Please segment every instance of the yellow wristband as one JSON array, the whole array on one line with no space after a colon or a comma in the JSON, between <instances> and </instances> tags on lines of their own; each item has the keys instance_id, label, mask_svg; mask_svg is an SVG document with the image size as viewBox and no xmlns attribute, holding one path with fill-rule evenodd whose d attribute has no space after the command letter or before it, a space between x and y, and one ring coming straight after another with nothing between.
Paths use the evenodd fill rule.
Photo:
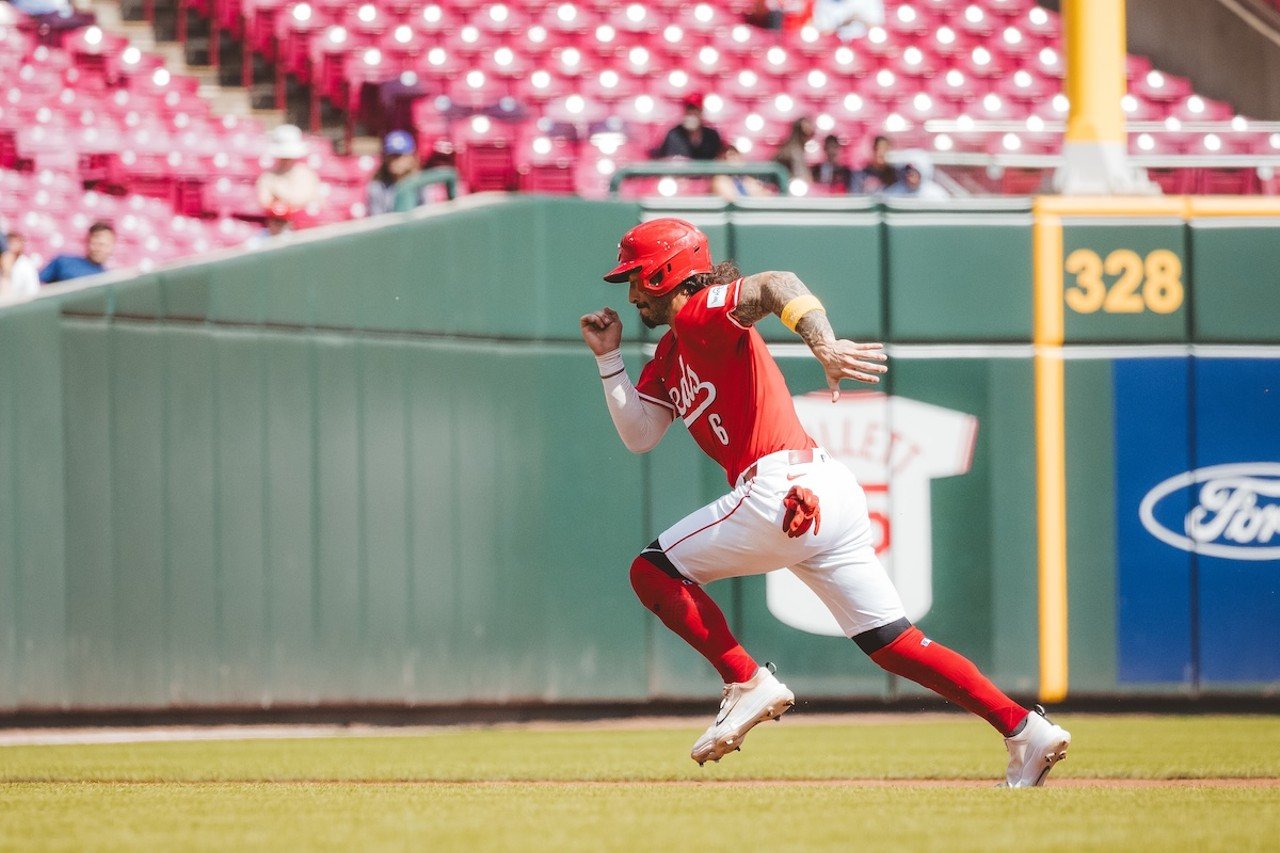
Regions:
<instances>
[{"instance_id":1,"label":"yellow wristband","mask_svg":"<svg viewBox=\"0 0 1280 853\"><path fill-rule=\"evenodd\" d=\"M794 298L785 305L780 315L781 322L794 333L800 320L807 314L814 310L825 310L824 306L816 296L809 294Z\"/></svg>"}]
</instances>

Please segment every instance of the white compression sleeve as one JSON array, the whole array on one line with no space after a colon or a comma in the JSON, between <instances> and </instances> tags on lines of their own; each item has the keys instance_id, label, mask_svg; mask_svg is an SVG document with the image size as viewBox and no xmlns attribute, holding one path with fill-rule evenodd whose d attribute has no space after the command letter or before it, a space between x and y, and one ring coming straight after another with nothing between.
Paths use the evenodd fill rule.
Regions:
<instances>
[{"instance_id":1,"label":"white compression sleeve","mask_svg":"<svg viewBox=\"0 0 1280 853\"><path fill-rule=\"evenodd\" d=\"M620 349L596 357L609 411L616 428L625 446L634 453L643 453L652 449L659 443L673 419L672 412L661 406L641 399L626 371Z\"/></svg>"}]
</instances>

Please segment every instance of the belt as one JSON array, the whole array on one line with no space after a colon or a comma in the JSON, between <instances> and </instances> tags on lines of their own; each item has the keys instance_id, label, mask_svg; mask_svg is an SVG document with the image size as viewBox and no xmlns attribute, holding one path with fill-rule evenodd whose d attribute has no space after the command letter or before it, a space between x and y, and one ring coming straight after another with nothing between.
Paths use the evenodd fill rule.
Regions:
<instances>
[{"instance_id":1,"label":"belt","mask_svg":"<svg viewBox=\"0 0 1280 853\"><path fill-rule=\"evenodd\" d=\"M818 456L818 451L814 447L809 449L789 451L788 464L793 465L804 464L813 462ZM754 463L746 469L740 477L740 482L745 482L754 478L758 472L758 463Z\"/></svg>"}]
</instances>

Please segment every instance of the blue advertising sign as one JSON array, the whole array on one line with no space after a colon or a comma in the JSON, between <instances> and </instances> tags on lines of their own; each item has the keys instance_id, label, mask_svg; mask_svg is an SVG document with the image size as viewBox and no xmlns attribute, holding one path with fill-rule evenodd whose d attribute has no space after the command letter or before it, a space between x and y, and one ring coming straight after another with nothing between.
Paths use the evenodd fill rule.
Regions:
<instances>
[{"instance_id":1,"label":"blue advertising sign","mask_svg":"<svg viewBox=\"0 0 1280 853\"><path fill-rule=\"evenodd\" d=\"M1280 359L1195 358L1194 426L1196 471L1191 489L1194 503L1183 529L1196 550L1199 680L1203 683L1280 681Z\"/></svg>"},{"instance_id":2,"label":"blue advertising sign","mask_svg":"<svg viewBox=\"0 0 1280 853\"><path fill-rule=\"evenodd\" d=\"M1189 388L1190 358L1152 358L1148 359L1117 359L1113 365L1117 539L1117 679L1120 683L1149 682L1191 682L1194 678L1192 555L1153 536L1141 520L1140 510L1152 489L1192 468ZM1153 508L1153 517L1161 524L1177 529L1189 508L1187 491L1172 493Z\"/></svg>"},{"instance_id":3,"label":"blue advertising sign","mask_svg":"<svg viewBox=\"0 0 1280 853\"><path fill-rule=\"evenodd\" d=\"M1258 683L1280 679L1280 358L1117 359L1114 366L1116 450L1118 677L1121 683L1187 681L1203 686Z\"/></svg>"}]
</instances>

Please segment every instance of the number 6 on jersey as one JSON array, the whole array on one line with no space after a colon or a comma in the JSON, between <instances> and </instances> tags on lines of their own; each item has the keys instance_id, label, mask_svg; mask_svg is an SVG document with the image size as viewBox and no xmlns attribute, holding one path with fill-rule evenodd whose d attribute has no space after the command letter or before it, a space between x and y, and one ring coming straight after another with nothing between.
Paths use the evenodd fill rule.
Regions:
<instances>
[{"instance_id":1,"label":"number 6 on jersey","mask_svg":"<svg viewBox=\"0 0 1280 853\"><path fill-rule=\"evenodd\" d=\"M717 439L725 446L729 446L729 436L726 430L724 429L720 415L716 414L712 414L708 416L708 423Z\"/></svg>"}]
</instances>

